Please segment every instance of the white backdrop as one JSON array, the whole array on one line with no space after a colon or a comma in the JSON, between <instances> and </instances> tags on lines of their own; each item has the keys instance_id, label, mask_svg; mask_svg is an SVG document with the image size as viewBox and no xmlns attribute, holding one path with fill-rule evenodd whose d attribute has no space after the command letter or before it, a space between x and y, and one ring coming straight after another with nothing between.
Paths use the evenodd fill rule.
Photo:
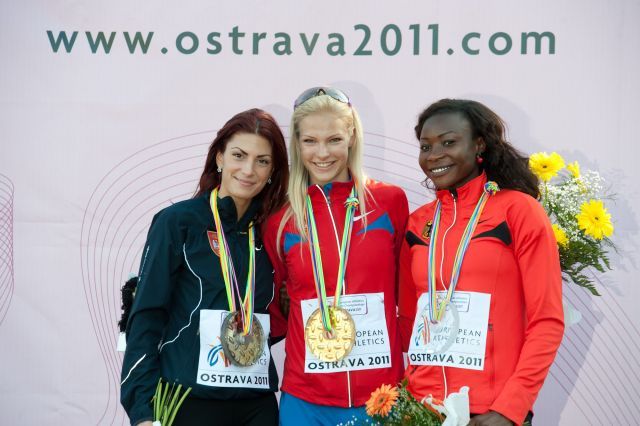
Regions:
<instances>
[{"instance_id":1,"label":"white backdrop","mask_svg":"<svg viewBox=\"0 0 640 426\"><path fill-rule=\"evenodd\" d=\"M613 272L597 277L603 297L595 298L572 286L565 286L565 296L583 315L583 321L567 330L563 345L535 407L537 425L637 424L640 412L638 283L638 211L640 204L637 135L640 55L640 5L636 0L565 2L462 1L396 2L340 1L214 2L39 1L0 2L0 303L0 425L126 424L118 393L121 355L115 351L120 286L136 267L152 212L193 193L207 147L219 127L236 112L257 106L272 112L286 132L294 98L305 88L320 84L336 85L348 93L361 114L366 134L365 164L371 176L403 186L413 210L433 196L419 185L418 149L412 133L417 114L429 103L443 97L473 98L495 109L509 124L511 141L525 152L555 151L605 175L618 200L609 206L614 219L619 253L613 255ZM543 33L537 55L534 38L522 44L522 33ZM147 48L129 49L137 31ZM113 36L111 48L96 44L101 31L106 42ZM274 351L281 365L281 345Z\"/></svg>"}]
</instances>

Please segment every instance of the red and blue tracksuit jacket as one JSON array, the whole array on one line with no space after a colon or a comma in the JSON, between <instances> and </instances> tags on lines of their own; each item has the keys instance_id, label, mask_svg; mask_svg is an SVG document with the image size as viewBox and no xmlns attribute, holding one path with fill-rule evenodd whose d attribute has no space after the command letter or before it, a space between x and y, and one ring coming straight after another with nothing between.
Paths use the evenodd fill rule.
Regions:
<instances>
[{"instance_id":1,"label":"red and blue tracksuit jacket","mask_svg":"<svg viewBox=\"0 0 640 426\"><path fill-rule=\"evenodd\" d=\"M286 320L278 308L279 303L271 303L272 336L286 335L285 349L286 353L282 390L307 402L329 406L344 407L364 405L374 390L382 384L396 384L402 376L403 364L398 330L396 305L397 261L408 214L407 197L399 187L371 180L365 184L369 192L366 221L359 210L356 211L345 279L345 294L384 293L386 322L390 343L392 367L358 371L314 374L304 373L305 344L303 322L300 301L317 297L314 281L308 240L300 236L291 218L284 228L277 248L277 233L286 208L270 218L265 225L264 243L275 269L276 299L280 293L280 288L285 282L290 301L290 313ZM327 296L334 296L339 259L334 228L329 213L330 208L336 222L337 234L342 237L345 214L345 202L352 188L352 182L334 182L322 187L313 185L308 188L312 203L320 241Z\"/></svg>"}]
</instances>

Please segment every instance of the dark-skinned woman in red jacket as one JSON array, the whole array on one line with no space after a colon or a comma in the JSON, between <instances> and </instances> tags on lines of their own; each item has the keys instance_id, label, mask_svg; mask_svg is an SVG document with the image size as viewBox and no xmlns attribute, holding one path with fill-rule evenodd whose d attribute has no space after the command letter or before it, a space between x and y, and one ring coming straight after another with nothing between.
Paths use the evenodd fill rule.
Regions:
<instances>
[{"instance_id":1,"label":"dark-skinned woman in red jacket","mask_svg":"<svg viewBox=\"0 0 640 426\"><path fill-rule=\"evenodd\" d=\"M562 339L564 327L561 293L561 274L557 246L549 220L538 200L538 180L527 167L527 159L505 140L504 122L492 111L476 101L444 99L431 105L420 115L415 130L420 149L419 163L436 192L436 199L413 212L410 216L400 258L400 277L399 316L404 351L408 352L409 364L405 374L411 393L420 400L430 395L442 400L466 385L469 389L470 426L491 426L531 424L532 408Z\"/></svg>"}]
</instances>

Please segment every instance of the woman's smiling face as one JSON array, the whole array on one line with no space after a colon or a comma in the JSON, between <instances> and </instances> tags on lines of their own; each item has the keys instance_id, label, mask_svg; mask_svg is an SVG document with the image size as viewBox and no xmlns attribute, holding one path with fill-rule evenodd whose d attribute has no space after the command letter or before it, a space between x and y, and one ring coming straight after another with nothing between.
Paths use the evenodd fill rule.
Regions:
<instances>
[{"instance_id":1,"label":"woman's smiling face","mask_svg":"<svg viewBox=\"0 0 640 426\"><path fill-rule=\"evenodd\" d=\"M472 139L473 134L470 122L460 113L453 112L436 114L425 121L420 136L420 147L419 164L426 175L434 184L438 190L458 188L482 173L476 158L485 150L485 145L481 138Z\"/></svg>"},{"instance_id":2,"label":"woman's smiling face","mask_svg":"<svg viewBox=\"0 0 640 426\"><path fill-rule=\"evenodd\" d=\"M333 113L327 112L319 112L308 115L299 122L299 133L300 155L303 163L309 174L311 184L325 185L330 182L344 182L349 180L348 163L349 149L353 143L352 133L343 120Z\"/></svg>"},{"instance_id":3,"label":"woman's smiling face","mask_svg":"<svg viewBox=\"0 0 640 426\"><path fill-rule=\"evenodd\" d=\"M218 167L222 168L219 197L231 196L237 206L247 204L254 197L260 193L266 184L272 172L272 151L271 144L264 137L254 134L240 132L233 135L226 144L224 152L218 153L216 160Z\"/></svg>"}]
</instances>

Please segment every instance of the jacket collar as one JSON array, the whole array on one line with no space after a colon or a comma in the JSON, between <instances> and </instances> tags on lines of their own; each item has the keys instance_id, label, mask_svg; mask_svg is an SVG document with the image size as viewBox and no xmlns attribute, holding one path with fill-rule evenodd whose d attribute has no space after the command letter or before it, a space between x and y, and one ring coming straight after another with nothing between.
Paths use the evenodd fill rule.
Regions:
<instances>
[{"instance_id":1,"label":"jacket collar","mask_svg":"<svg viewBox=\"0 0 640 426\"><path fill-rule=\"evenodd\" d=\"M320 195L320 191L322 191L326 197L337 198L347 198L354 184L353 180L350 180L346 182L330 182L324 185L309 185L307 191L309 195L313 198L314 195Z\"/></svg>"},{"instance_id":2,"label":"jacket collar","mask_svg":"<svg viewBox=\"0 0 640 426\"><path fill-rule=\"evenodd\" d=\"M221 221L225 224L225 230L227 225L241 229L246 229L248 225L256 216L261 203L261 202L254 197L244 215L238 220L236 206L231 196L227 196L222 198L218 197L218 207ZM206 200L210 207L210 199L211 193L206 194Z\"/></svg>"},{"instance_id":3,"label":"jacket collar","mask_svg":"<svg viewBox=\"0 0 640 426\"><path fill-rule=\"evenodd\" d=\"M487 177L484 171L481 174L460 187L451 189L436 191L436 196L440 201L444 205L452 204L454 197L458 206L474 205L477 203L484 190L484 186L487 181Z\"/></svg>"}]
</instances>

